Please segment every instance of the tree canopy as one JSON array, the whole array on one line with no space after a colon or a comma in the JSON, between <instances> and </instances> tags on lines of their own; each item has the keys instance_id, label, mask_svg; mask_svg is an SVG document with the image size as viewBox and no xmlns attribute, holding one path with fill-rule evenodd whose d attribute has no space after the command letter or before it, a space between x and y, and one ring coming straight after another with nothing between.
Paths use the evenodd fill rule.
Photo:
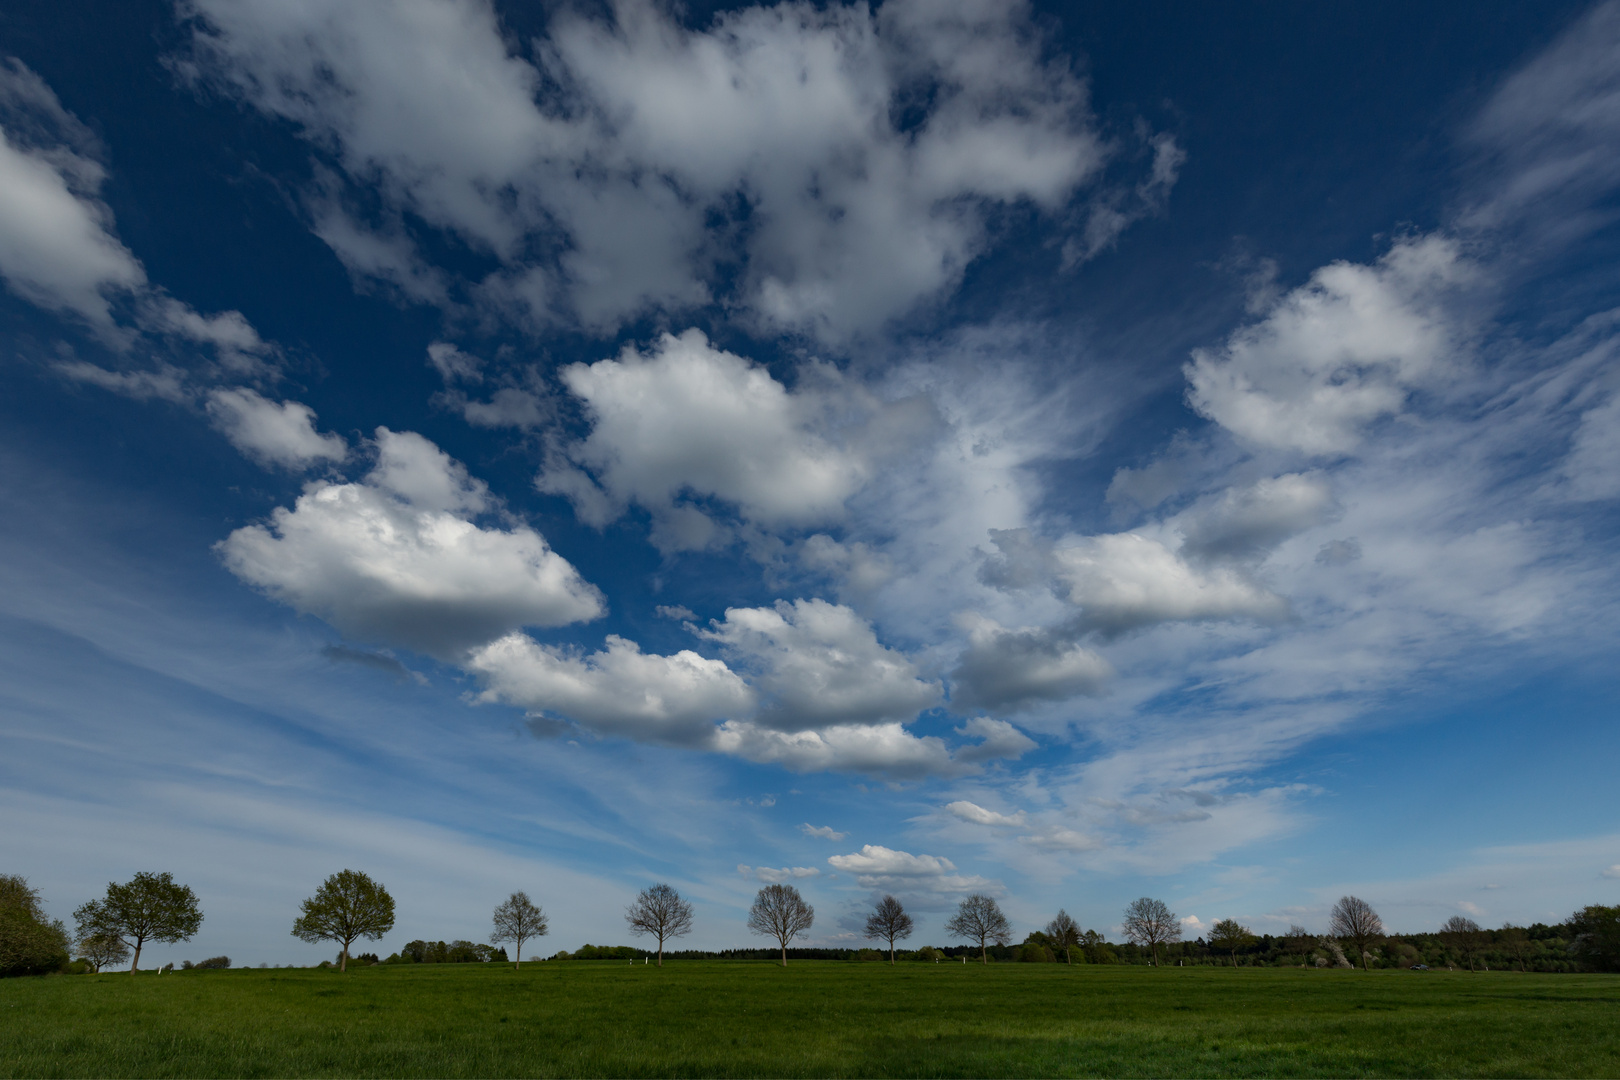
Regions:
<instances>
[{"instance_id":1,"label":"tree canopy","mask_svg":"<svg viewBox=\"0 0 1620 1080\"><path fill-rule=\"evenodd\" d=\"M1574 933L1572 948L1576 955L1600 970L1620 971L1620 906L1590 905L1575 912L1568 922Z\"/></svg>"},{"instance_id":2,"label":"tree canopy","mask_svg":"<svg viewBox=\"0 0 1620 1080\"><path fill-rule=\"evenodd\" d=\"M0 875L0 976L42 974L60 969L67 961L67 931L60 922L48 919L36 890L30 887L24 877L15 875Z\"/></svg>"},{"instance_id":3,"label":"tree canopy","mask_svg":"<svg viewBox=\"0 0 1620 1080\"><path fill-rule=\"evenodd\" d=\"M345 970L350 946L357 938L381 939L394 925L394 900L384 887L364 873L346 869L329 877L317 890L314 896L303 901L300 915L295 921L291 934L307 942L329 940L341 943L339 970Z\"/></svg>"},{"instance_id":4,"label":"tree canopy","mask_svg":"<svg viewBox=\"0 0 1620 1080\"><path fill-rule=\"evenodd\" d=\"M1052 945L1063 950L1067 962L1072 964L1072 950L1081 944L1082 935L1081 926L1061 908L1044 929L1045 935Z\"/></svg>"},{"instance_id":5,"label":"tree canopy","mask_svg":"<svg viewBox=\"0 0 1620 1080\"><path fill-rule=\"evenodd\" d=\"M1330 932L1336 937L1353 943L1361 960L1364 970L1370 970L1370 947L1385 936L1385 930L1379 916L1369 904L1359 898L1347 895L1341 898L1334 906L1330 915Z\"/></svg>"},{"instance_id":6,"label":"tree canopy","mask_svg":"<svg viewBox=\"0 0 1620 1080\"><path fill-rule=\"evenodd\" d=\"M74 911L80 941L92 937L116 937L134 950L130 973L136 973L144 944L150 941L173 943L189 939L196 934L203 920L197 898L190 888L176 883L170 873L139 872L126 884L109 883L104 899L89 901Z\"/></svg>"},{"instance_id":7,"label":"tree canopy","mask_svg":"<svg viewBox=\"0 0 1620 1080\"><path fill-rule=\"evenodd\" d=\"M1232 957L1233 967L1237 964L1237 950L1253 944L1256 940L1255 936L1249 928L1232 919L1223 919L1214 924L1208 937L1208 941L1211 947L1229 951Z\"/></svg>"}]
</instances>

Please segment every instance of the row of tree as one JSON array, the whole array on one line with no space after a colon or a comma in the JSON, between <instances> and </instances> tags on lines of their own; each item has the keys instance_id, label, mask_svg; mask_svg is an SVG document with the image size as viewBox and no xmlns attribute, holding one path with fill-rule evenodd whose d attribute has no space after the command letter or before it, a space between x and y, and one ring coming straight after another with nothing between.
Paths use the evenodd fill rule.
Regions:
<instances>
[{"instance_id":1,"label":"row of tree","mask_svg":"<svg viewBox=\"0 0 1620 1080\"><path fill-rule=\"evenodd\" d=\"M975 894L963 899L944 925L948 934L972 943L982 963L1003 958L1104 962L1142 958L1148 963L1203 961L1224 953L1231 962L1278 962L1279 957L1320 966L1413 966L1430 958L1426 937L1390 935L1369 903L1348 895L1332 907L1329 934L1315 937L1294 926L1284 938L1260 937L1234 919L1222 919L1193 944L1182 942L1184 925L1163 901L1143 896L1126 907L1121 920L1130 951L1122 958L1097 930L1085 930L1062 909L1043 929L1028 935L1015 958L1008 955L1012 927L993 896ZM74 910L75 934L45 916L38 894L19 876L0 876L0 974L30 974L62 969L72 947L91 971L129 958L134 973L147 943L190 940L204 919L195 894L167 873L141 873ZM1431 940L1472 970L1509 954L1523 971L1555 941L1574 962L1601 970L1620 970L1620 907L1587 906L1559 928L1506 926L1494 932L1461 915L1451 918ZM393 929L395 904L387 889L364 873L346 869L328 878L301 906L291 934L309 942L327 940L339 944L338 967L345 971L355 940L378 940ZM508 959L504 944L512 944L520 966L524 944L549 934L547 915L520 890L494 908L490 943L413 941L386 961L398 963L485 962ZM750 932L773 939L782 965L788 964L792 941L812 929L815 910L792 885L772 884L759 889L746 921ZM658 966L662 966L667 942L691 933L694 909L671 885L659 883L641 891L624 915L630 933L655 939ZM899 899L885 894L866 917L864 937L886 943L890 963L897 962L898 944L911 936L916 924ZM622 948L588 946L573 956L617 956ZM196 967L228 967L230 959L216 956Z\"/></svg>"}]
</instances>

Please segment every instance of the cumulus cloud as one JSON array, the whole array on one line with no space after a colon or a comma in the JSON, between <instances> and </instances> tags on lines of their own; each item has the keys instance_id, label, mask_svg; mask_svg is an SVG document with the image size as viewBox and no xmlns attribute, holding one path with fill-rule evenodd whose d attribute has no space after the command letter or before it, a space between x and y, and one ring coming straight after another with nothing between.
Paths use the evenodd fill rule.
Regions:
<instances>
[{"instance_id":1,"label":"cumulus cloud","mask_svg":"<svg viewBox=\"0 0 1620 1080\"><path fill-rule=\"evenodd\" d=\"M1320 455L1338 455L1355 448L1367 424L1401 411L1411 390L1436 378L1453 360L1459 332L1447 315L1445 299L1478 272L1449 238L1431 235L1401 241L1373 265L1337 262L1318 269L1304 285L1279 298L1261 320L1237 330L1221 348L1196 350L1186 370L1189 405L1248 443Z\"/></svg>"},{"instance_id":2,"label":"cumulus cloud","mask_svg":"<svg viewBox=\"0 0 1620 1080\"><path fill-rule=\"evenodd\" d=\"M480 700L510 703L541 715L572 720L593 733L691 747L707 747L713 743L716 721L753 711L755 693L721 661L705 658L687 649L668 656L643 654L636 643L614 635L607 636L605 649L585 657L538 643L526 635L514 632L475 651L465 665L484 679L487 688Z\"/></svg>"},{"instance_id":3,"label":"cumulus cloud","mask_svg":"<svg viewBox=\"0 0 1620 1080\"><path fill-rule=\"evenodd\" d=\"M834 830L831 826L816 827L804 822L800 827L800 831L809 836L835 841L839 841L846 838L848 834Z\"/></svg>"},{"instance_id":4,"label":"cumulus cloud","mask_svg":"<svg viewBox=\"0 0 1620 1080\"><path fill-rule=\"evenodd\" d=\"M593 428L587 438L565 449L571 465L553 468L539 481L542 490L575 496L576 505L587 514L597 505L619 507L635 502L651 511L662 526L655 536L667 548L703 547L717 532L712 524L696 529L686 519L705 516L691 505L678 505L683 496L711 497L733 504L745 519L769 526L810 524L842 516L844 502L861 483L865 465L857 455L823 435L825 403L819 394L790 392L764 368L732 353L713 348L699 330L689 330L679 336L665 334L645 355L628 345L617 359L568 366L559 378L584 406ZM587 468L607 499L579 498L575 465Z\"/></svg>"},{"instance_id":5,"label":"cumulus cloud","mask_svg":"<svg viewBox=\"0 0 1620 1080\"><path fill-rule=\"evenodd\" d=\"M349 637L401 646L449 660L524 626L557 626L595 618L605 610L601 595L535 531L520 525L504 529L478 526L469 518L490 506L487 489L422 436L378 428L376 467L359 483L316 482L307 487L292 509L276 508L267 524L238 528L217 547L226 566L239 577L300 612L321 617Z\"/></svg>"},{"instance_id":6,"label":"cumulus cloud","mask_svg":"<svg viewBox=\"0 0 1620 1080\"><path fill-rule=\"evenodd\" d=\"M321 434L314 429L315 413L310 407L297 402L274 403L249 388L214 389L208 396L206 409L215 426L244 454L263 464L297 470L322 462L340 462L347 456L348 448L344 438L333 433Z\"/></svg>"},{"instance_id":7,"label":"cumulus cloud","mask_svg":"<svg viewBox=\"0 0 1620 1080\"><path fill-rule=\"evenodd\" d=\"M723 12L704 29L686 29L661 8L636 0L614 5L612 21L563 10L528 56L512 52L489 6L471 1L428 5L240 5L192 0L196 31L190 71L231 90L261 111L291 120L352 183L380 180L388 217L371 243L326 193L315 226L356 274L375 274L413 298L433 299L416 244L397 225L404 212L501 263L480 289L484 299L536 324L567 317L604 330L652 306L672 310L707 302L729 286L742 310L764 326L836 338L867 331L954 286L988 241L987 215L994 208L1021 204L1054 214L1099 170L1109 152L1088 108L1084 83L1062 59L1043 59L1043 39L1024 3L939 4L893 0L878 7L784 3ZM1180 161L1162 139L1140 198L1162 199ZM717 217L739 227L716 233L706 226Z\"/></svg>"},{"instance_id":8,"label":"cumulus cloud","mask_svg":"<svg viewBox=\"0 0 1620 1080\"><path fill-rule=\"evenodd\" d=\"M1270 553L1279 543L1329 518L1334 506L1329 480L1322 474L1287 474L1229 488L1171 521L1184 535L1181 551L1191 556L1208 560L1250 560Z\"/></svg>"},{"instance_id":9,"label":"cumulus cloud","mask_svg":"<svg viewBox=\"0 0 1620 1080\"><path fill-rule=\"evenodd\" d=\"M1079 627L1110 636L1162 622L1246 618L1273 623L1287 616L1287 602L1256 583L1238 569L1222 565L1198 567L1160 540L1132 532L1084 537L1053 549L1057 575L1068 600L1082 608Z\"/></svg>"},{"instance_id":10,"label":"cumulus cloud","mask_svg":"<svg viewBox=\"0 0 1620 1080\"><path fill-rule=\"evenodd\" d=\"M782 732L801 732L810 728L846 725L884 725L887 721L904 722L940 701L940 684L922 679L915 664L902 653L880 644L870 624L848 607L817 599L802 599L765 608L732 608L700 635L719 644L754 676L753 681L765 696L758 722Z\"/></svg>"},{"instance_id":11,"label":"cumulus cloud","mask_svg":"<svg viewBox=\"0 0 1620 1080\"><path fill-rule=\"evenodd\" d=\"M864 845L859 852L828 857L830 865L855 877L859 887L896 892L929 893L954 893L992 890L994 884L981 876L960 874L952 860L941 856L916 855L878 845Z\"/></svg>"}]
</instances>

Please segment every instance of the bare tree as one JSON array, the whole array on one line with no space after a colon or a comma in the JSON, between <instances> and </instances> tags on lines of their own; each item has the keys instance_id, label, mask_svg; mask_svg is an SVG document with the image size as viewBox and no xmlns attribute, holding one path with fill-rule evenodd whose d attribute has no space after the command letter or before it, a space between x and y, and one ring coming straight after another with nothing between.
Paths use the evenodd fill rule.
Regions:
<instances>
[{"instance_id":1,"label":"bare tree","mask_svg":"<svg viewBox=\"0 0 1620 1080\"><path fill-rule=\"evenodd\" d=\"M751 908L748 924L749 929L756 934L775 937L780 942L783 966L787 965L786 949L793 937L810 929L814 916L813 908L794 887L783 884L771 884L760 889Z\"/></svg>"},{"instance_id":2,"label":"bare tree","mask_svg":"<svg viewBox=\"0 0 1620 1080\"><path fill-rule=\"evenodd\" d=\"M1452 916L1441 927L1440 935L1441 939L1455 948L1461 953L1471 972L1475 971L1474 960L1479 947L1482 934L1481 928L1477 922L1464 916Z\"/></svg>"},{"instance_id":3,"label":"bare tree","mask_svg":"<svg viewBox=\"0 0 1620 1080\"><path fill-rule=\"evenodd\" d=\"M300 915L295 921L292 934L307 942L329 940L341 943L339 970L345 972L350 945L361 936L376 940L392 929L394 922L394 900L385 888L364 873L346 869L329 877L317 890L314 896L302 902Z\"/></svg>"},{"instance_id":4,"label":"bare tree","mask_svg":"<svg viewBox=\"0 0 1620 1080\"><path fill-rule=\"evenodd\" d=\"M976 941L981 949L981 962L987 964L987 940L1005 947L1010 937L1010 925L994 899L984 894L973 894L960 902L957 913L946 922L945 929L954 936Z\"/></svg>"},{"instance_id":5,"label":"bare tree","mask_svg":"<svg viewBox=\"0 0 1620 1080\"><path fill-rule=\"evenodd\" d=\"M1231 918L1218 921L1213 927L1208 940L1211 947L1226 949L1231 952L1233 966L1237 967L1236 954L1238 949L1253 944L1256 940L1251 930Z\"/></svg>"},{"instance_id":6,"label":"bare tree","mask_svg":"<svg viewBox=\"0 0 1620 1080\"><path fill-rule=\"evenodd\" d=\"M900 901L892 895L885 895L867 919L864 934L867 939L887 938L891 953L891 966L895 961L895 940L909 937L914 927L913 919L904 909Z\"/></svg>"},{"instance_id":7,"label":"bare tree","mask_svg":"<svg viewBox=\"0 0 1620 1080\"><path fill-rule=\"evenodd\" d=\"M1046 927L1044 932L1053 945L1061 947L1065 954L1066 962L1072 965L1072 949L1081 943L1081 928L1065 910L1061 909Z\"/></svg>"},{"instance_id":8,"label":"bare tree","mask_svg":"<svg viewBox=\"0 0 1620 1080\"><path fill-rule=\"evenodd\" d=\"M1129 904L1124 913L1123 928L1128 939L1137 945L1149 947L1154 965L1158 964L1158 946L1181 940L1181 926L1176 917L1162 901L1145 896Z\"/></svg>"},{"instance_id":9,"label":"bare tree","mask_svg":"<svg viewBox=\"0 0 1620 1080\"><path fill-rule=\"evenodd\" d=\"M683 936L691 931L693 924L693 909L690 903L682 899L677 891L667 884L660 883L643 890L627 909L625 917L632 933L639 935L653 934L658 940L658 966L662 966L665 940L669 938Z\"/></svg>"},{"instance_id":10,"label":"bare tree","mask_svg":"<svg viewBox=\"0 0 1620 1080\"><path fill-rule=\"evenodd\" d=\"M149 941L172 943L191 938L198 930L203 919L196 896L189 887L175 883L171 873L138 872L128 884L109 883L105 899L88 901L74 912L79 937L115 937L133 950L131 973L136 973L143 946Z\"/></svg>"},{"instance_id":11,"label":"bare tree","mask_svg":"<svg viewBox=\"0 0 1620 1080\"><path fill-rule=\"evenodd\" d=\"M520 969L523 945L526 940L546 935L550 929L544 912L532 903L525 892L517 891L493 910L494 931L490 939L492 944L510 941L515 943L516 962L515 970Z\"/></svg>"},{"instance_id":12,"label":"bare tree","mask_svg":"<svg viewBox=\"0 0 1620 1080\"><path fill-rule=\"evenodd\" d=\"M1362 962L1364 970L1370 970L1368 956L1371 946L1382 939L1386 933L1380 918L1371 906L1361 899L1351 896L1343 896L1334 906L1330 915L1330 933L1335 937L1353 943Z\"/></svg>"}]
</instances>

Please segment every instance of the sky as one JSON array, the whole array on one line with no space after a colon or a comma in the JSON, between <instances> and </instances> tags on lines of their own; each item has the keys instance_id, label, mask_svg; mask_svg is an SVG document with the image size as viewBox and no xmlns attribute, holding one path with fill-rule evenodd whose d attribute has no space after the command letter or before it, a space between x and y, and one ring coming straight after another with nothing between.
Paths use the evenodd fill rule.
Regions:
<instances>
[{"instance_id":1,"label":"sky","mask_svg":"<svg viewBox=\"0 0 1620 1080\"><path fill-rule=\"evenodd\" d=\"M949 944L944 918L970 892L995 896L1021 939L1061 909L1118 941L1122 907L1143 894L1166 900L1192 939L1218 919L1322 931L1338 896L1366 898L1393 932L1423 932L1460 913L1486 924L1552 922L1620 891L1620 788L1614 784L1620 462L1620 4L1072 5L888 0L880 4L406 3L50 2L7 4L0 34L0 871L25 875L57 918L139 870L168 871L197 891L206 918L195 940L147 952L152 963L228 953L237 964L313 963L334 951L290 936L299 901L343 867L371 873L398 902L382 955L415 938L486 940L493 906L521 888L548 912L551 934L526 954L631 941L621 913L640 888L668 881L697 906L688 948L747 947L747 908L762 883L793 883L817 909L805 946L854 946L873 899L892 892L919 918L913 944Z\"/></svg>"}]
</instances>

